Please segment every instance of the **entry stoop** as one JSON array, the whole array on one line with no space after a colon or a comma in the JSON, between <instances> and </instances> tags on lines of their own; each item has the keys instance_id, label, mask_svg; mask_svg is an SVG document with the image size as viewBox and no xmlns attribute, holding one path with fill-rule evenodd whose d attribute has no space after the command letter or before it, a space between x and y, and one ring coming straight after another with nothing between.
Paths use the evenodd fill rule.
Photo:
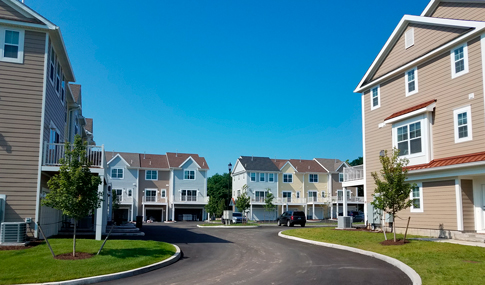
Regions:
<instances>
[{"instance_id":1,"label":"entry stoop","mask_svg":"<svg viewBox=\"0 0 485 285\"><path fill-rule=\"evenodd\" d=\"M116 226L114 227L111 233L111 236L145 236L144 232L141 232L139 228L138 228L133 224L124 224L126 225ZM111 230L111 226L107 226L106 231L107 234Z\"/></svg>"}]
</instances>

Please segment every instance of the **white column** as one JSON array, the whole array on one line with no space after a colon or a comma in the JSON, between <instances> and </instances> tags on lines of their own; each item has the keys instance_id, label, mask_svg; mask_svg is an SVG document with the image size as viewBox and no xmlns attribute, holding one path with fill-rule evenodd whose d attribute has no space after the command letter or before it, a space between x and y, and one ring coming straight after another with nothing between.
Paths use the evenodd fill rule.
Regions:
<instances>
[{"instance_id":1,"label":"white column","mask_svg":"<svg viewBox=\"0 0 485 285\"><path fill-rule=\"evenodd\" d=\"M313 202L312 206L312 210L313 214L312 212L312 218L315 219L315 205Z\"/></svg>"},{"instance_id":2,"label":"white column","mask_svg":"<svg viewBox=\"0 0 485 285\"><path fill-rule=\"evenodd\" d=\"M143 213L142 211L143 221L145 221L145 205L144 203L142 209Z\"/></svg>"},{"instance_id":3,"label":"white column","mask_svg":"<svg viewBox=\"0 0 485 285\"><path fill-rule=\"evenodd\" d=\"M456 205L457 225L457 229L458 231L462 231L464 230L463 219L462 199L461 179L455 179L455 185Z\"/></svg>"},{"instance_id":4,"label":"white column","mask_svg":"<svg viewBox=\"0 0 485 285\"><path fill-rule=\"evenodd\" d=\"M102 182L98 187L98 193L100 193L103 198L103 201L101 201L100 207L96 209L95 226L95 238L96 240L100 240L102 239L102 235L105 231L102 226L106 226L107 209L106 205L107 201L107 191L104 191L104 175L100 175L101 180Z\"/></svg>"},{"instance_id":5,"label":"white column","mask_svg":"<svg viewBox=\"0 0 485 285\"><path fill-rule=\"evenodd\" d=\"M174 214L175 216L175 207L173 203L172 206L172 221L175 221Z\"/></svg>"},{"instance_id":6,"label":"white column","mask_svg":"<svg viewBox=\"0 0 485 285\"><path fill-rule=\"evenodd\" d=\"M250 207L250 220L253 220L253 210L252 206L253 206L251 202Z\"/></svg>"},{"instance_id":7,"label":"white column","mask_svg":"<svg viewBox=\"0 0 485 285\"><path fill-rule=\"evenodd\" d=\"M347 211L347 190L345 186L343 189L343 216L348 216Z\"/></svg>"},{"instance_id":8,"label":"white column","mask_svg":"<svg viewBox=\"0 0 485 285\"><path fill-rule=\"evenodd\" d=\"M166 213L165 217L165 221L168 221L169 215L169 211L168 204L165 208Z\"/></svg>"}]
</instances>

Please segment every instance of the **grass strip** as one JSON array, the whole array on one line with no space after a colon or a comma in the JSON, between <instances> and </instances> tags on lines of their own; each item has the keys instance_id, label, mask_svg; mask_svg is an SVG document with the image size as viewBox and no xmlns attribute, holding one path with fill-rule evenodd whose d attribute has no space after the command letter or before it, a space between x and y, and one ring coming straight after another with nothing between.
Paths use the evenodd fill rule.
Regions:
<instances>
[{"instance_id":1,"label":"grass strip","mask_svg":"<svg viewBox=\"0 0 485 285\"><path fill-rule=\"evenodd\" d=\"M377 233L361 231L352 231L336 230L332 228L306 228L283 231L287 235L317 241L349 246L386 255L401 261L413 268L421 277L424 284L483 284L485 279L485 248L445 243L412 240L408 243L404 245L394 246L384 246L379 243L384 240L383 233ZM392 239L392 233L387 234L388 239ZM404 235L396 235L402 239Z\"/></svg>"},{"instance_id":2,"label":"grass strip","mask_svg":"<svg viewBox=\"0 0 485 285\"><path fill-rule=\"evenodd\" d=\"M141 267L155 263L171 257L176 251L174 246L167 243L152 241L124 240L109 240L99 255L88 259L78 260L62 260L54 259L45 243L28 249L0 251L0 284L33 283L60 281L106 274L124 271ZM96 254L101 245L102 241L83 239L77 239L77 252L85 252ZM57 255L64 253L72 252L72 239L48 239Z\"/></svg>"}]
</instances>

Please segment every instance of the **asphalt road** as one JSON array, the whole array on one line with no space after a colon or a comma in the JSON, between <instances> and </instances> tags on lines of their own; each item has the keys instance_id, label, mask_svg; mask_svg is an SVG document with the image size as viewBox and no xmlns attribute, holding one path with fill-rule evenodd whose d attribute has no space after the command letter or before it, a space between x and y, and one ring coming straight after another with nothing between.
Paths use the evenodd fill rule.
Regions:
<instances>
[{"instance_id":1,"label":"asphalt road","mask_svg":"<svg viewBox=\"0 0 485 285\"><path fill-rule=\"evenodd\" d=\"M405 284L411 284L411 280L402 272L395 267L377 259L345 251L318 246L285 239L278 237L277 233L287 227L262 227L255 229L215 229L197 228L195 223L187 222L172 224L143 225L143 231L147 234L144 238L172 243L178 245L183 253L183 257L176 263L164 268L132 277L99 284L134 284L138 285L149 284L390 284L394 285Z\"/></svg>"}]
</instances>

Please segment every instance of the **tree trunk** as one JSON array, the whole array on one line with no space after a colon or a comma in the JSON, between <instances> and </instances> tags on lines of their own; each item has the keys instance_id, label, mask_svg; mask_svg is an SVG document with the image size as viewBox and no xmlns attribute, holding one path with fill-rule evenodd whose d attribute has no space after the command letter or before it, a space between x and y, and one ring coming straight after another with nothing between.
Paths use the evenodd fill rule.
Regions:
<instances>
[{"instance_id":1,"label":"tree trunk","mask_svg":"<svg viewBox=\"0 0 485 285\"><path fill-rule=\"evenodd\" d=\"M393 214L393 228L394 242L398 241L397 240L396 238L395 223L395 219Z\"/></svg>"},{"instance_id":2,"label":"tree trunk","mask_svg":"<svg viewBox=\"0 0 485 285\"><path fill-rule=\"evenodd\" d=\"M77 256L76 255L76 232L77 220L75 220L74 225L73 243L73 257Z\"/></svg>"},{"instance_id":3,"label":"tree trunk","mask_svg":"<svg viewBox=\"0 0 485 285\"><path fill-rule=\"evenodd\" d=\"M387 239L387 237L385 227L385 213L383 210L382 215L381 221L382 223L381 228L382 228L384 235L386 241Z\"/></svg>"}]
</instances>

